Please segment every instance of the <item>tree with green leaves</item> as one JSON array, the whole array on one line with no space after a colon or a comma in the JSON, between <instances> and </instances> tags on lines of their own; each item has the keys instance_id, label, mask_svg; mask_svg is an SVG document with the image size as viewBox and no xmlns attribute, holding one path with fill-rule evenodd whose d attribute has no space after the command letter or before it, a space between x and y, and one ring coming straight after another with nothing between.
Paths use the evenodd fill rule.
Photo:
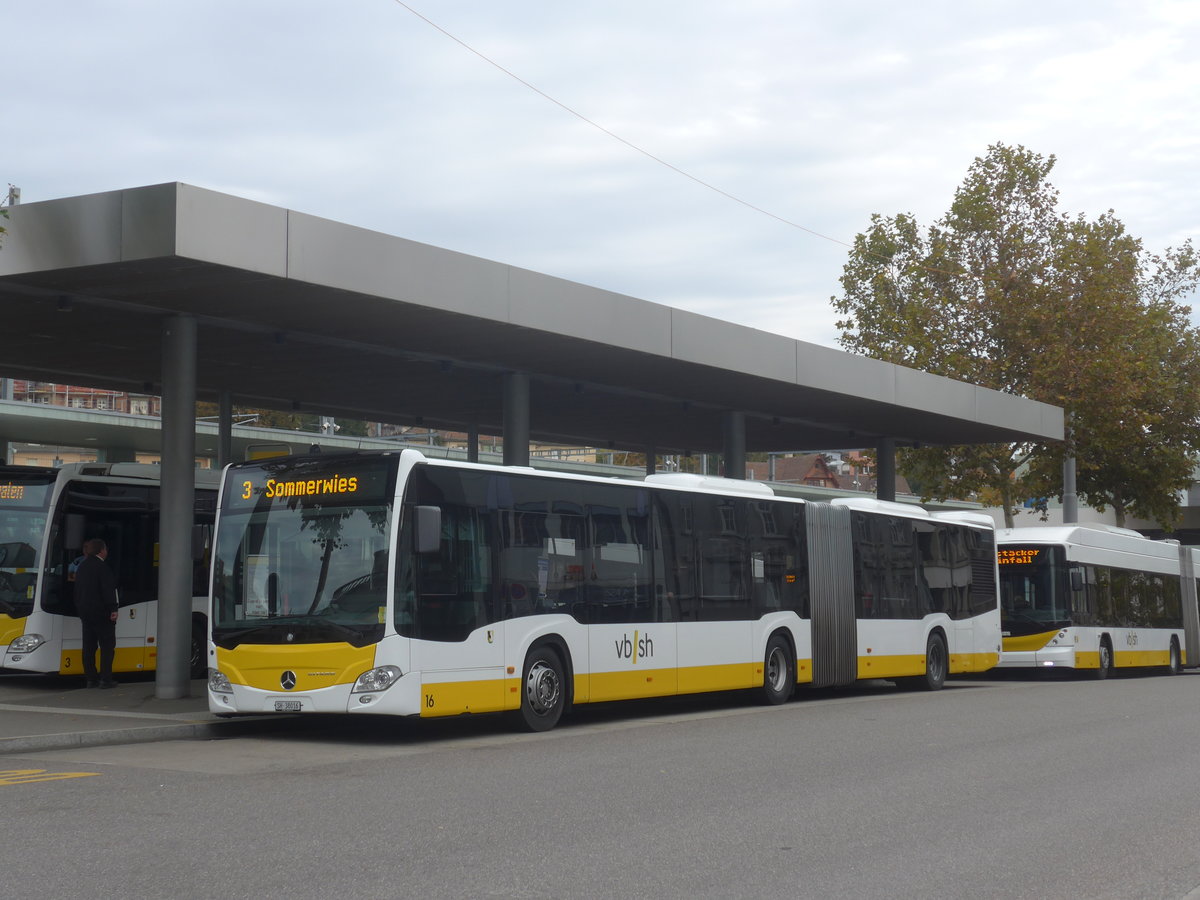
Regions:
<instances>
[{"instance_id":1,"label":"tree with green leaves","mask_svg":"<svg viewBox=\"0 0 1200 900\"><path fill-rule=\"evenodd\" d=\"M1047 179L1056 159L997 143L972 164L947 213L925 232L911 215L873 216L867 233L857 236L842 275L843 295L833 298L843 347L851 351L1062 406L1073 424L1070 445L1025 443L925 448L901 451L899 467L926 498L971 497L1003 509L1008 525L1022 501L1060 496L1063 451L1073 451L1079 461L1078 494L1096 509L1113 508L1120 523L1128 513L1154 519L1168 527L1178 518L1177 492L1190 483L1195 451L1200 448L1200 369L1200 342L1181 301L1197 288L1200 272L1192 245L1149 256L1110 211L1094 221L1057 212L1058 193Z\"/></svg>"}]
</instances>

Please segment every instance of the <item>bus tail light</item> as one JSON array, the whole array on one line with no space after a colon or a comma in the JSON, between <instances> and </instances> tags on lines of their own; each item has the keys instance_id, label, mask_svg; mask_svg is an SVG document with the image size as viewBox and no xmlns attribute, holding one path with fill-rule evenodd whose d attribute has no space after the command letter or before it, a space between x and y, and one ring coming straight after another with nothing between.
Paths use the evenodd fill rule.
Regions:
<instances>
[{"instance_id":1,"label":"bus tail light","mask_svg":"<svg viewBox=\"0 0 1200 900\"><path fill-rule=\"evenodd\" d=\"M365 693L382 691L387 689L401 677L402 673L399 667L388 665L369 670L358 677L351 693Z\"/></svg>"}]
</instances>

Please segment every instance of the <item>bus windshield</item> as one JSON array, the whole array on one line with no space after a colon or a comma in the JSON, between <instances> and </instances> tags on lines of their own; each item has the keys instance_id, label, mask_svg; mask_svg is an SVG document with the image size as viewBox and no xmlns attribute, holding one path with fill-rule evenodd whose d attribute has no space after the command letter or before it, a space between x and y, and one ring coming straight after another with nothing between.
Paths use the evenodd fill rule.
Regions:
<instances>
[{"instance_id":1,"label":"bus windshield","mask_svg":"<svg viewBox=\"0 0 1200 900\"><path fill-rule=\"evenodd\" d=\"M1031 634L1065 627L1071 620L1070 590L1066 580L1067 572L1061 547L1030 545L1020 546L1004 544L1000 546L998 553L1001 600L1002 629L1006 634L1015 635Z\"/></svg>"},{"instance_id":2,"label":"bus windshield","mask_svg":"<svg viewBox=\"0 0 1200 900\"><path fill-rule=\"evenodd\" d=\"M384 630L388 560L388 523L394 486L394 460L385 458L323 460L319 458L288 459L230 468L226 476L217 542L212 592L214 643L227 649L243 644L346 642L358 647L380 640Z\"/></svg>"},{"instance_id":3,"label":"bus windshield","mask_svg":"<svg viewBox=\"0 0 1200 900\"><path fill-rule=\"evenodd\" d=\"M0 475L0 614L14 618L24 618L32 612L37 579L42 563L40 550L44 536L50 499L56 474L35 471L28 473L14 474L10 472Z\"/></svg>"}]
</instances>

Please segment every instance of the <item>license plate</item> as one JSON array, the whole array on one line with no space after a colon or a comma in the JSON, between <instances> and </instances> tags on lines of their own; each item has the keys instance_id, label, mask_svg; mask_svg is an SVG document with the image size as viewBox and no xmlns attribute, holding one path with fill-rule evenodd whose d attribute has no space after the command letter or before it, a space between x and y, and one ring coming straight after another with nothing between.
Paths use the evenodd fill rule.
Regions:
<instances>
[{"instance_id":1,"label":"license plate","mask_svg":"<svg viewBox=\"0 0 1200 900\"><path fill-rule=\"evenodd\" d=\"M302 702L299 700L278 700L274 702L274 710L277 712L300 712L302 709Z\"/></svg>"}]
</instances>

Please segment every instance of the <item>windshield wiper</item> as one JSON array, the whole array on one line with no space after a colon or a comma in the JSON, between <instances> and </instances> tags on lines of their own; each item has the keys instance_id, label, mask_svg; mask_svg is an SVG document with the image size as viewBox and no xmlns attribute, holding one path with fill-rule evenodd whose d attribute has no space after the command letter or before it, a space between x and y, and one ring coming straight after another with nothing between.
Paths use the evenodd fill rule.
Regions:
<instances>
[{"instance_id":1,"label":"windshield wiper","mask_svg":"<svg viewBox=\"0 0 1200 900\"><path fill-rule=\"evenodd\" d=\"M343 639L355 646L361 646L375 639L371 636L380 626L373 623L363 626L355 627L328 620L287 618L274 620L266 620L258 624L227 631L218 626L214 630L214 642L227 649L248 642L264 642L264 638L276 643L284 633L293 634L304 643L312 643L318 638L329 636Z\"/></svg>"}]
</instances>

